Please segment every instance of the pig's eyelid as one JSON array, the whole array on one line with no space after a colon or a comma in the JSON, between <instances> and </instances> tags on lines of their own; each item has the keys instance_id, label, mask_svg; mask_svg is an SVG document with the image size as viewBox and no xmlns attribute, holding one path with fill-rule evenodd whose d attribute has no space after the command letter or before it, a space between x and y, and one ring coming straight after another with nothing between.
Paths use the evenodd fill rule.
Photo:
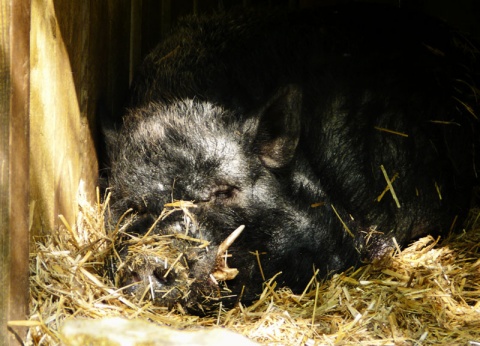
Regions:
<instances>
[{"instance_id":1,"label":"pig's eyelid","mask_svg":"<svg viewBox=\"0 0 480 346\"><path fill-rule=\"evenodd\" d=\"M223 185L218 187L214 194L216 198L223 199L231 198L234 192L237 188L233 186L227 185Z\"/></svg>"}]
</instances>

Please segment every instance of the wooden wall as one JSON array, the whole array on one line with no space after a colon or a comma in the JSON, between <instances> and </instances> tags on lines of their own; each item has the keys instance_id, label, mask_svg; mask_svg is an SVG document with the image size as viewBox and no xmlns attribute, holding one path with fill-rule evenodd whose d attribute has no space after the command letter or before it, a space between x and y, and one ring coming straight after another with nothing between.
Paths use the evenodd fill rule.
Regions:
<instances>
[{"instance_id":1,"label":"wooden wall","mask_svg":"<svg viewBox=\"0 0 480 346\"><path fill-rule=\"evenodd\" d=\"M0 284L0 345L13 344L22 332L16 328L10 330L14 332L7 331L7 321L14 319L22 319L26 317L28 302L28 225L29 149L28 99L29 91L29 48L30 8L28 0L19 0L14 2L6 1L0 1L0 29L2 33L0 37Z\"/></svg>"},{"instance_id":2,"label":"wooden wall","mask_svg":"<svg viewBox=\"0 0 480 346\"><path fill-rule=\"evenodd\" d=\"M120 115L130 81L136 67L143 57L182 15L223 10L236 5L269 4L301 7L350 2L350 0L86 0L78 1L56 0L0 0L0 140L0 278L0 345L17 345L24 335L24 330L7 321L26 319L28 303L28 267L29 241L38 241L59 224L58 214L64 215L70 224L74 225L77 211L76 198L80 186L84 186L86 194L93 197L97 181L99 162L96 148L99 134L97 123L99 104L108 113ZM460 0L453 2L446 0L377 0L393 4L400 4L442 17L453 24L480 37L480 3L476 0Z\"/></svg>"},{"instance_id":3,"label":"wooden wall","mask_svg":"<svg viewBox=\"0 0 480 346\"><path fill-rule=\"evenodd\" d=\"M97 128L95 119L99 102L103 101L105 108L118 113L128 87L129 76L131 0L95 0L75 1L53 0L1 0L1 70L0 165L1 188L0 193L0 275L2 279L0 302L0 345L19 344L18 340L23 339L25 330L15 326L14 320L27 319L28 301L28 270L29 240L36 241L59 225L58 215L62 214L73 226L77 213L76 196L80 186L85 186L86 194L93 196L97 184L98 168L96 149Z\"/></svg>"}]
</instances>

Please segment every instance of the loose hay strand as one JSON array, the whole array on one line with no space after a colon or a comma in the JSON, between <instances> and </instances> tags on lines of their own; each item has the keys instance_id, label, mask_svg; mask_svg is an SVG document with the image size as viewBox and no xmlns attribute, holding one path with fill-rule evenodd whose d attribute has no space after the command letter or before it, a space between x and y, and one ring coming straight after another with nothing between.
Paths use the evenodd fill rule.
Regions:
<instances>
[{"instance_id":1,"label":"loose hay strand","mask_svg":"<svg viewBox=\"0 0 480 346\"><path fill-rule=\"evenodd\" d=\"M353 238L355 238L355 237L347 225L343 220L337 211L335 207L331 203L331 207L337 217L341 223L347 233Z\"/></svg>"},{"instance_id":2,"label":"loose hay strand","mask_svg":"<svg viewBox=\"0 0 480 346\"><path fill-rule=\"evenodd\" d=\"M397 208L401 208L401 206L396 194L393 188L392 181L389 177L383 165L380 166L381 169L388 186L388 187L395 202L397 206Z\"/></svg>"},{"instance_id":3,"label":"loose hay strand","mask_svg":"<svg viewBox=\"0 0 480 346\"><path fill-rule=\"evenodd\" d=\"M383 198L384 196L390 189L389 185L387 183L387 185L380 195L377 198L377 202L380 202ZM398 178L399 174L397 173L395 173L393 177L390 180L391 183L393 184L394 181Z\"/></svg>"},{"instance_id":4,"label":"loose hay strand","mask_svg":"<svg viewBox=\"0 0 480 346\"><path fill-rule=\"evenodd\" d=\"M165 272L164 277L165 279L174 267L176 263L178 263L182 257L183 255L183 253L180 253L178 256L170 266L166 273Z\"/></svg>"},{"instance_id":5,"label":"loose hay strand","mask_svg":"<svg viewBox=\"0 0 480 346\"><path fill-rule=\"evenodd\" d=\"M261 266L260 254L257 249L256 251L251 253L254 255L255 255L257 262L260 273L263 281L267 280L266 279L264 274L262 264Z\"/></svg>"},{"instance_id":6,"label":"loose hay strand","mask_svg":"<svg viewBox=\"0 0 480 346\"><path fill-rule=\"evenodd\" d=\"M389 133L404 137L409 137L409 135L405 133L389 129L381 127L375 126L374 127L376 130Z\"/></svg>"}]
</instances>

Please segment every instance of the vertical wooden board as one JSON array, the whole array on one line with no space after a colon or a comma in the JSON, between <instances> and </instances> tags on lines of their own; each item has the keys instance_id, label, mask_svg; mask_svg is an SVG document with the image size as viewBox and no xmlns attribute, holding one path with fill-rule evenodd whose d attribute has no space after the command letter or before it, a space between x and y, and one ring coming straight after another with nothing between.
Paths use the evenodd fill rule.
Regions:
<instances>
[{"instance_id":1,"label":"vertical wooden board","mask_svg":"<svg viewBox=\"0 0 480 346\"><path fill-rule=\"evenodd\" d=\"M29 65L30 0L6 1L0 1L0 17L2 34L0 38L1 55L0 62L0 109L0 224L0 274L2 278L2 284L0 288L0 345L18 345L25 335L25 328L20 328L14 325L7 326L13 320L22 320L27 317L28 307L28 270L29 248L28 226L29 160L29 126L28 119Z\"/></svg>"},{"instance_id":2,"label":"vertical wooden board","mask_svg":"<svg viewBox=\"0 0 480 346\"><path fill-rule=\"evenodd\" d=\"M107 109L108 112L115 117L120 117L128 94L130 70L130 36L131 6L130 0L108 0L108 16L109 20L107 29L108 31L108 39L104 47L108 50L107 69L107 78L108 82L107 87L107 92L105 96Z\"/></svg>"},{"instance_id":3,"label":"vertical wooden board","mask_svg":"<svg viewBox=\"0 0 480 346\"><path fill-rule=\"evenodd\" d=\"M27 318L28 312L29 288L29 161L29 56L30 8L30 0L12 1L12 23L10 37L12 45L11 58L12 93L11 102L10 147L10 212L10 268L9 320L21 320ZM17 345L17 339L24 339L26 328L11 327L8 342Z\"/></svg>"},{"instance_id":4,"label":"vertical wooden board","mask_svg":"<svg viewBox=\"0 0 480 346\"><path fill-rule=\"evenodd\" d=\"M99 105L105 103L109 83L108 76L108 60L109 52L105 48L108 41L109 35L108 25L111 20L108 10L108 5L106 1L100 1L92 0L89 4L89 20L88 28L89 32L88 43L88 58L82 59L82 63L85 64L85 74L81 83L83 84L82 93L81 117L82 127L84 128L82 141L84 145L83 157L82 176L85 181L86 186L91 187L89 192L94 193L93 187L98 185L99 158L98 154L98 148L100 141L99 117L102 115L98 113ZM118 71L125 75L125 79L128 80L128 67L123 71ZM75 50L67 46L70 56L75 55ZM78 84L77 76L75 76L75 83ZM56 1L65 3L61 0ZM124 86L127 88L128 84Z\"/></svg>"},{"instance_id":5,"label":"vertical wooden board","mask_svg":"<svg viewBox=\"0 0 480 346\"><path fill-rule=\"evenodd\" d=\"M9 152L10 106L10 92L11 88L10 71L10 43L8 35L10 27L10 3L2 0L0 3L0 29L2 34L0 37L0 274L2 278L9 277L10 269L9 263L10 255L9 234L9 178L8 180L10 151ZM9 296L10 280L6 279L0 290L0 344L7 344L8 333L7 329Z\"/></svg>"},{"instance_id":6,"label":"vertical wooden board","mask_svg":"<svg viewBox=\"0 0 480 346\"><path fill-rule=\"evenodd\" d=\"M31 92L30 96L31 132L31 200L35 205L32 231L34 235L53 229L59 213L64 214L69 222L73 222L75 214L75 196L80 178L79 167L80 110L73 79L73 73L63 39L62 34L59 29L52 0L32 0L31 56Z\"/></svg>"},{"instance_id":7,"label":"vertical wooden board","mask_svg":"<svg viewBox=\"0 0 480 346\"><path fill-rule=\"evenodd\" d=\"M103 56L106 55L104 47L106 40L106 28L94 28L99 21L106 27L106 6L104 1L88 1L74 2L53 0L53 5L58 31L63 39L64 53L58 60L63 64L62 71L71 70L71 80L76 100L76 111L74 117L79 127L67 136L75 136L76 149L71 148L78 152L77 163L74 169L85 186L87 195L92 200L94 189L97 183L98 166L94 140L96 135L95 119L96 111L96 103L100 92L106 88L106 76ZM75 193L77 193L78 182L76 182ZM75 199L72 204L76 208ZM62 207L58 206L60 213Z\"/></svg>"},{"instance_id":8,"label":"vertical wooden board","mask_svg":"<svg viewBox=\"0 0 480 346\"><path fill-rule=\"evenodd\" d=\"M130 85L134 77L136 69L139 65L142 59L142 21L142 10L144 6L142 0L131 0L131 12L130 35L130 43L129 47L130 55L129 60L130 64L129 69L129 85Z\"/></svg>"},{"instance_id":9,"label":"vertical wooden board","mask_svg":"<svg viewBox=\"0 0 480 346\"><path fill-rule=\"evenodd\" d=\"M64 215L70 224L74 224L77 210L76 198L80 182L84 181L87 194L92 201L97 183L98 167L96 146L98 138L97 118L97 107L100 102L112 113L120 113L128 89L129 75L129 44L130 0L93 1L32 0L31 61L31 126L32 132L31 161L32 201L35 205L33 221L32 235L39 235L50 232L58 222L58 214Z\"/></svg>"}]
</instances>

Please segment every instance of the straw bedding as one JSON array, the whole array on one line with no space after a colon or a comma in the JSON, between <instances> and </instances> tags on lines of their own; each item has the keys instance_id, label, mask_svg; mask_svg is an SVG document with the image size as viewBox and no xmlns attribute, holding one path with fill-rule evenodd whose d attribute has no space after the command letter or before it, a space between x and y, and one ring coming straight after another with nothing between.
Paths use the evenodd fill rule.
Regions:
<instances>
[{"instance_id":1,"label":"straw bedding","mask_svg":"<svg viewBox=\"0 0 480 346\"><path fill-rule=\"evenodd\" d=\"M203 317L188 315L179 307L168 309L152 305L150 299L133 299L123 294L106 275L105 264L112 252L114 234L104 226L104 218L108 216L108 202L92 205L80 197L77 225L65 225L47 237L36 241L30 260L31 274L31 314L27 322L11 322L30 326L25 345L77 345L81 333L83 344L120 345L112 339L107 334L100 343L95 337L102 330L104 321L127 323L125 329L145 329L168 326L175 334L179 330L212 331L221 325L223 332L234 331L260 344L277 345L422 345L439 344L480 345L480 223L478 211L473 211L465 231L445 239L421 238L403 251L398 250L380 262L349 270L326 281L317 281L314 277L302 294L294 294L287 288L276 288L275 277L266 282L262 296L251 306L240 305L230 310L219 309L214 315ZM179 343L178 339L159 338L155 331L149 341L122 343L136 345L167 345ZM67 327L80 319L88 319L88 327L75 326L76 332L72 334ZM207 344L226 344L220 337L207 338ZM120 316L124 322L107 319Z\"/></svg>"}]
</instances>

